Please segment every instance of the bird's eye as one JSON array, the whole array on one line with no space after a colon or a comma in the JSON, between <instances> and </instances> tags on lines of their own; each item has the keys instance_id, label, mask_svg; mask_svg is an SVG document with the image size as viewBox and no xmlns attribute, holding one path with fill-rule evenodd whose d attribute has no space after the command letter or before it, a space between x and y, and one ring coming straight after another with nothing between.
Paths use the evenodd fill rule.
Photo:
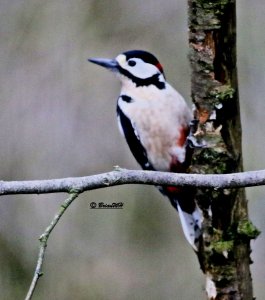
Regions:
<instances>
[{"instance_id":1,"label":"bird's eye","mask_svg":"<svg viewBox=\"0 0 265 300\"><path fill-rule=\"evenodd\" d=\"M136 65L136 62L133 60L129 60L128 63L128 65L132 67Z\"/></svg>"}]
</instances>

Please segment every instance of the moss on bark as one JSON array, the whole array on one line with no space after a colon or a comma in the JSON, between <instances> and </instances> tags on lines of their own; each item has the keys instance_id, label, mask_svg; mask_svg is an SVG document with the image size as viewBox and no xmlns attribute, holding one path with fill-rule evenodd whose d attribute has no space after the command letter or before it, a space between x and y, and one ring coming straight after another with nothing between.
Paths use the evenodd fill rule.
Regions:
<instances>
[{"instance_id":1,"label":"moss on bark","mask_svg":"<svg viewBox=\"0 0 265 300\"><path fill-rule=\"evenodd\" d=\"M219 0L214 1L198 0L189 0L189 30L190 60L192 71L192 89L191 94L195 108L194 117L199 120L198 130L195 134L197 139L202 139L207 143L207 147L195 150L190 171L194 173L228 173L242 171L241 128L238 93L236 59L236 5L235 0ZM222 190L200 189L197 194L197 201L204 213L204 232L200 250L202 268L213 283L214 287L208 295L209 299L238 299L253 300L251 273L249 268L250 261L250 240L256 237L258 232L248 219L247 203L244 190Z\"/></svg>"}]
</instances>

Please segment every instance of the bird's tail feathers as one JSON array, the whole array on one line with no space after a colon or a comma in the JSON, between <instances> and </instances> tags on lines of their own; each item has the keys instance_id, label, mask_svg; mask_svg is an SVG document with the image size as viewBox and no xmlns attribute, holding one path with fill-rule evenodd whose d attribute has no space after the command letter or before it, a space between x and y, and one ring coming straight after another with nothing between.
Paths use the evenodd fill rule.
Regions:
<instances>
[{"instance_id":1,"label":"bird's tail feathers","mask_svg":"<svg viewBox=\"0 0 265 300\"><path fill-rule=\"evenodd\" d=\"M193 248L198 253L199 245L201 240L203 215L202 212L195 202L195 194L194 189L181 188L177 187L160 187L159 189L164 195L168 197L172 205L179 213L180 220L185 237L189 243Z\"/></svg>"},{"instance_id":2,"label":"bird's tail feathers","mask_svg":"<svg viewBox=\"0 0 265 300\"><path fill-rule=\"evenodd\" d=\"M199 209L197 205L195 205L195 209L192 213L188 213L184 211L181 207L177 201L177 207L179 214L180 220L185 237L189 243L193 248L196 251L198 251L198 246L201 235L201 230L202 222L203 218L201 210Z\"/></svg>"}]
</instances>

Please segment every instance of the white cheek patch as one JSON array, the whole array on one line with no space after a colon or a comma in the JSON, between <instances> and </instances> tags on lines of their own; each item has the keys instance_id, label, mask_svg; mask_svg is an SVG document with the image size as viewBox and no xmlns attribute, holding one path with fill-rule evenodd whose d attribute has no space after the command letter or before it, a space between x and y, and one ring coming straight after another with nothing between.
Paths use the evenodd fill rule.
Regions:
<instances>
[{"instance_id":1,"label":"white cheek patch","mask_svg":"<svg viewBox=\"0 0 265 300\"><path fill-rule=\"evenodd\" d=\"M142 60L138 58L137 58L132 59L136 62L136 64L135 66L131 66L127 65L126 68L129 72L135 76L135 77L143 79L148 78L153 76L159 72L157 68L152 64L147 63Z\"/></svg>"},{"instance_id":2,"label":"white cheek patch","mask_svg":"<svg viewBox=\"0 0 265 300\"><path fill-rule=\"evenodd\" d=\"M123 54L121 54L116 57L116 61L118 62L121 67L129 72L134 76L138 78L143 79L149 78L153 76L158 73L159 73L159 71L155 65L144 62L142 59L138 58L132 58L132 60L136 62L136 65L134 66L129 66L125 55ZM163 81L162 77L159 81Z\"/></svg>"}]
</instances>

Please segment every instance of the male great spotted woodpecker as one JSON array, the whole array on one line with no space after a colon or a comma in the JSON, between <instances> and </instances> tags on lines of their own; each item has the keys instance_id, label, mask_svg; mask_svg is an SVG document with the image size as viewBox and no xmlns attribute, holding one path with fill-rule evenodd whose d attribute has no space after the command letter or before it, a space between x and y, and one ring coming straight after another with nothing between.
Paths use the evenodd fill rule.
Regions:
<instances>
[{"instance_id":1,"label":"male great spotted woodpecker","mask_svg":"<svg viewBox=\"0 0 265 300\"><path fill-rule=\"evenodd\" d=\"M121 91L117 103L117 114L120 131L124 135L130 149L135 158L144 170L152 170L172 172L185 172L189 164L190 154L187 145L187 140L192 114L185 101L181 95L166 81L163 69L156 57L148 52L140 50L132 50L120 54L114 59L93 58L88 61L104 67L114 72L118 77L121 82ZM178 210L185 237L195 250L198 250L198 244L201 234L201 227L202 215L194 200L194 194L192 188L184 188L168 186L159 188L162 193L168 197L174 208Z\"/></svg>"}]
</instances>

